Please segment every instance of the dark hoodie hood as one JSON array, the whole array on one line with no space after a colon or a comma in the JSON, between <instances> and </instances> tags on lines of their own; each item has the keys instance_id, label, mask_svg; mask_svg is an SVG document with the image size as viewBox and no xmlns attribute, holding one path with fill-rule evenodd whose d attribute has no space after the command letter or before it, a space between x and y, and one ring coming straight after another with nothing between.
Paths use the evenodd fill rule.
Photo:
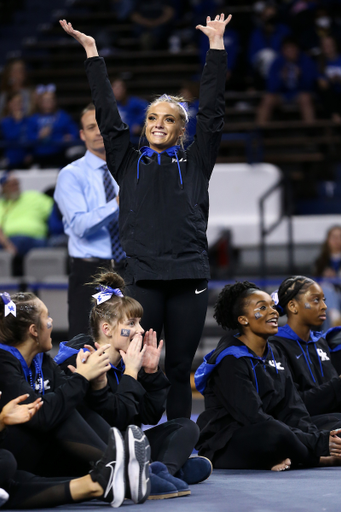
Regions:
<instances>
[{"instance_id":1,"label":"dark hoodie hood","mask_svg":"<svg viewBox=\"0 0 341 512\"><path fill-rule=\"evenodd\" d=\"M73 338L69 341L65 341L60 343L58 352L54 359L55 362L59 365L72 356L78 354L79 350L81 350L85 344L90 345L95 348L93 339L90 335L80 334Z\"/></svg>"},{"instance_id":2,"label":"dark hoodie hood","mask_svg":"<svg viewBox=\"0 0 341 512\"><path fill-rule=\"evenodd\" d=\"M69 341L61 342L59 348L58 352L54 359L54 360L59 366L63 363L68 359L73 356L78 354L79 350L83 349L84 351L88 351L83 345L89 345L96 349L93 338L90 335L80 334L73 338ZM121 376L124 372L125 366L122 359L116 368L111 363L111 367L115 374L115 378L118 385Z\"/></svg>"},{"instance_id":3,"label":"dark hoodie hood","mask_svg":"<svg viewBox=\"0 0 341 512\"><path fill-rule=\"evenodd\" d=\"M276 372L278 374L277 366L271 346L267 343L264 355L263 357L259 357L253 352L242 342L237 337L239 333L236 331L232 331L222 338L218 344L217 348L213 350L205 356L203 362L196 371L194 377L196 389L203 394L209 378L214 370L219 364L225 356L230 355L238 359L243 357L249 359L254 373L257 390L258 393L258 384L255 371L255 367L259 362L264 364L270 351Z\"/></svg>"}]
</instances>

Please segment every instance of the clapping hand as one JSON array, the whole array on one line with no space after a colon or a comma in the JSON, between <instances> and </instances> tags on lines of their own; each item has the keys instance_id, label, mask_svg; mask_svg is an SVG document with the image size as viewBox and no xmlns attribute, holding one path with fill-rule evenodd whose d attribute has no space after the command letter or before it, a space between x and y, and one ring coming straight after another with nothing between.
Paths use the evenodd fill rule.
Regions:
<instances>
[{"instance_id":1,"label":"clapping hand","mask_svg":"<svg viewBox=\"0 0 341 512\"><path fill-rule=\"evenodd\" d=\"M163 340L160 340L159 347L157 344L157 335L155 330L151 329L145 333L143 344L146 349L143 357L143 361L142 365L146 373L157 373L158 369L159 362L163 345Z\"/></svg>"},{"instance_id":2,"label":"clapping hand","mask_svg":"<svg viewBox=\"0 0 341 512\"><path fill-rule=\"evenodd\" d=\"M144 355L146 351L146 346L142 347L142 334L136 334L132 339L130 343L126 352L120 349L120 354L122 358L125 365L125 369L124 374L129 375L135 379L137 379L138 373L142 366L143 362Z\"/></svg>"}]
</instances>

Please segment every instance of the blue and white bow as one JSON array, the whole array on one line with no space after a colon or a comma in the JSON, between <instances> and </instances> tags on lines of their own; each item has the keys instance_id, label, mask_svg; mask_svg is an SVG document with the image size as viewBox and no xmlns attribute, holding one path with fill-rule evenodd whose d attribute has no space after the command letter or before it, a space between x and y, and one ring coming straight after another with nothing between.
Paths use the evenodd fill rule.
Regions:
<instances>
[{"instance_id":1,"label":"blue and white bow","mask_svg":"<svg viewBox=\"0 0 341 512\"><path fill-rule=\"evenodd\" d=\"M11 314L16 317L16 304L12 301L10 296L7 291L3 293L0 293L0 297L1 296L5 306L5 313L4 315L5 317Z\"/></svg>"},{"instance_id":2,"label":"blue and white bow","mask_svg":"<svg viewBox=\"0 0 341 512\"><path fill-rule=\"evenodd\" d=\"M96 299L97 305L102 303L108 300L114 295L121 297L125 297L119 288L114 289L108 286L100 286L99 289L100 291L96 294L92 295L92 297Z\"/></svg>"},{"instance_id":3,"label":"blue and white bow","mask_svg":"<svg viewBox=\"0 0 341 512\"><path fill-rule=\"evenodd\" d=\"M276 306L278 305L279 301L278 294L278 290L277 290L271 294L271 298L272 298Z\"/></svg>"}]
</instances>

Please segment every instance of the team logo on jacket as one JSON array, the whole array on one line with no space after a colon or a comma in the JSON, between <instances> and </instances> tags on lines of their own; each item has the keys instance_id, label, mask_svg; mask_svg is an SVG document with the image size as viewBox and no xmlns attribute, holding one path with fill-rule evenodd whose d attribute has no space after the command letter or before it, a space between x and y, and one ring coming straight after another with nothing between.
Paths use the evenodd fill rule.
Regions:
<instances>
[{"instance_id":1,"label":"team logo on jacket","mask_svg":"<svg viewBox=\"0 0 341 512\"><path fill-rule=\"evenodd\" d=\"M182 162L187 162L187 159L186 159L182 157L182 158L179 159L179 163ZM172 158L172 163L177 163L177 159L176 158Z\"/></svg>"},{"instance_id":2,"label":"team logo on jacket","mask_svg":"<svg viewBox=\"0 0 341 512\"><path fill-rule=\"evenodd\" d=\"M285 368L283 367L281 362L273 361L274 360L269 360L268 363L270 366L278 368L276 369L279 370L285 370Z\"/></svg>"},{"instance_id":3,"label":"team logo on jacket","mask_svg":"<svg viewBox=\"0 0 341 512\"><path fill-rule=\"evenodd\" d=\"M320 357L321 361L325 361L330 360L330 359L327 354L327 353L322 350L323 349L317 348L317 352Z\"/></svg>"}]
</instances>

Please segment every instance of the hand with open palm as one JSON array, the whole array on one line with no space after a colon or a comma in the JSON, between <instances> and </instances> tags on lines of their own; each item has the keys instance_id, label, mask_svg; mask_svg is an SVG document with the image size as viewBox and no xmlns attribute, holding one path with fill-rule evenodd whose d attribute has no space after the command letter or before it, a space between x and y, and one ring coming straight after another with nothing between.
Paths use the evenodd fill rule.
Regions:
<instances>
[{"instance_id":1,"label":"hand with open palm","mask_svg":"<svg viewBox=\"0 0 341 512\"><path fill-rule=\"evenodd\" d=\"M206 19L206 26L201 25L197 25L196 28L202 31L209 39L210 45L210 49L225 49L224 44L223 38L226 26L230 21L233 15L229 15L226 19L223 13L221 15L217 15L213 21L209 15Z\"/></svg>"}]
</instances>

